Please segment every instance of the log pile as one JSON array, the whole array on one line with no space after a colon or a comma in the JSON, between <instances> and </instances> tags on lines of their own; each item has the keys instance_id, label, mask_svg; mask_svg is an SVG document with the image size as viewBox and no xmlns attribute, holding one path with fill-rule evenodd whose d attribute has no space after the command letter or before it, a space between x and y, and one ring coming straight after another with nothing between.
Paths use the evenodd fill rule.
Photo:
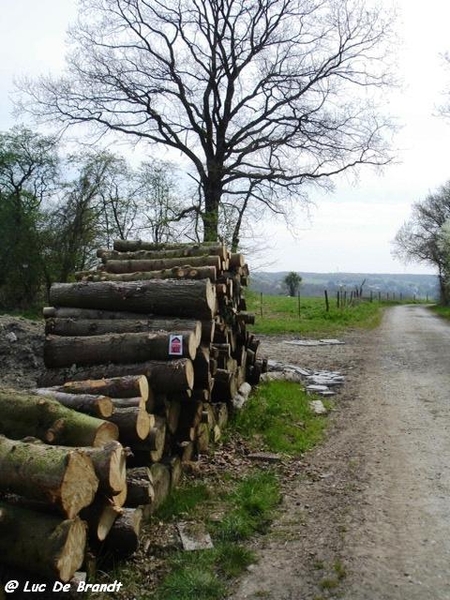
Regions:
<instances>
[{"instance_id":1,"label":"log pile","mask_svg":"<svg viewBox=\"0 0 450 600\"><path fill-rule=\"evenodd\" d=\"M94 521L88 513L98 506L98 523L105 523L107 513L114 511L119 514L126 492L126 452L118 440L119 430L115 424L68 408L52 397L3 389L0 393L0 518L0 543L2 562L13 567L33 572L42 577L68 582L83 563L88 539L88 529Z\"/></svg>"},{"instance_id":2,"label":"log pile","mask_svg":"<svg viewBox=\"0 0 450 600\"><path fill-rule=\"evenodd\" d=\"M180 477L182 463L208 451L211 444L219 440L234 401L240 401L267 366L256 357L259 343L246 329L255 318L247 312L242 290L247 283L248 268L242 255L230 253L222 244L157 246L143 242L115 241L114 250L98 250L102 263L96 271L76 273L77 283L53 285L49 293L53 306L44 308L46 338L43 351L46 368L36 388L26 396L0 393L0 494L0 536L9 545L10 525L22 510L25 524L46 517L39 534L56 541L49 550L57 554L45 558L52 565L43 568L31 541L29 553L13 552L9 563L18 567L34 565L52 577L67 581L80 566L87 538L93 547L102 542L103 548L125 557L137 549L142 517L156 509Z\"/></svg>"},{"instance_id":3,"label":"log pile","mask_svg":"<svg viewBox=\"0 0 450 600\"><path fill-rule=\"evenodd\" d=\"M244 383L257 384L266 364L257 358L259 341L248 332L247 324L254 322L254 316L247 312L243 290L247 284L249 271L242 254L232 253L221 243L160 245L138 241L116 240L113 250L99 249L97 253L102 262L96 270L76 273L77 283L53 285L50 291L51 306L44 309L46 324L44 359L47 369L39 384L57 394L65 393L61 386L67 382L132 375L146 375L152 396L144 408L151 416L146 425L139 407L120 408L116 405L114 414L106 419L117 423L117 419L139 420L140 434L123 433L119 440L132 447L136 467L160 462L162 456L180 455L186 461L196 453L206 453L210 441L219 439L225 416ZM150 433L141 437L150 425Z\"/></svg>"}]
</instances>

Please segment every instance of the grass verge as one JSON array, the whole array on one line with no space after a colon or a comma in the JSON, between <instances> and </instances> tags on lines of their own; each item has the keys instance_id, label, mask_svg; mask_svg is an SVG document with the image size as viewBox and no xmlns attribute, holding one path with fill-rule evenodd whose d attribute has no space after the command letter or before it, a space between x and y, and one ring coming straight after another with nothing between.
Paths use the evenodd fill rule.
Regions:
<instances>
[{"instance_id":1,"label":"grass verge","mask_svg":"<svg viewBox=\"0 0 450 600\"><path fill-rule=\"evenodd\" d=\"M199 511L203 514L201 519L210 533L214 543L214 548L193 552L176 551L170 558L168 564L169 572L162 582L155 594L147 597L157 600L175 600L186 599L218 600L227 596L227 581L242 573L245 568L254 561L254 554L242 544L257 532L262 533L266 531L272 517L273 512L280 500L279 484L276 475L272 472L258 471L247 475L229 491L209 498L208 511L203 507L196 506L196 520L200 518ZM179 500L172 495L167 500L158 513L157 518L163 514L167 520L179 517ZM220 519L211 518L218 510L221 515ZM172 509L174 513L169 517Z\"/></svg>"},{"instance_id":2,"label":"grass verge","mask_svg":"<svg viewBox=\"0 0 450 600\"><path fill-rule=\"evenodd\" d=\"M298 298L282 296L262 296L258 293L246 291L247 309L256 314L256 323L252 328L253 333L268 334L301 333L314 337L320 337L326 334L335 334L350 327L375 328L380 322L382 313L383 303L376 302L362 301L343 308L337 308L336 303L330 299L329 310L326 310L324 298L301 298L299 311Z\"/></svg>"},{"instance_id":3,"label":"grass verge","mask_svg":"<svg viewBox=\"0 0 450 600\"><path fill-rule=\"evenodd\" d=\"M448 320L450 320L450 307L446 306L436 305L434 305L430 307L431 310L440 316Z\"/></svg>"},{"instance_id":4,"label":"grass verge","mask_svg":"<svg viewBox=\"0 0 450 600\"><path fill-rule=\"evenodd\" d=\"M262 445L265 450L293 455L302 453L310 449L321 440L326 423L326 417L315 415L311 410L309 404L310 396L295 382L281 381L272 381L260 386L250 398L243 411L237 415L234 424L235 429L252 445Z\"/></svg>"}]
</instances>

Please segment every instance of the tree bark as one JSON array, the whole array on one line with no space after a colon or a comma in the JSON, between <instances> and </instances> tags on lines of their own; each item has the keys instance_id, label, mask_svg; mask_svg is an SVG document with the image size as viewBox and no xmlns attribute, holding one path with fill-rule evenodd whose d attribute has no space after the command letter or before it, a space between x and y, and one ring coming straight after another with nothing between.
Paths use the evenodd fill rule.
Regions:
<instances>
[{"instance_id":1,"label":"tree bark","mask_svg":"<svg viewBox=\"0 0 450 600\"><path fill-rule=\"evenodd\" d=\"M122 445L117 441L112 441L99 448L83 448L80 450L91 459L97 476L99 481L99 490L106 496L114 496L122 492L126 487L126 452Z\"/></svg>"},{"instance_id":2,"label":"tree bark","mask_svg":"<svg viewBox=\"0 0 450 600\"><path fill-rule=\"evenodd\" d=\"M97 249L97 257L102 259L103 263L109 260L147 260L171 258L203 257L208 256L218 256L222 259L228 259L228 253L227 248L223 244L218 243L204 246L200 244L196 245L188 245L180 246L172 245L162 249L139 249L128 251L109 250L104 248Z\"/></svg>"},{"instance_id":3,"label":"tree bark","mask_svg":"<svg viewBox=\"0 0 450 600\"><path fill-rule=\"evenodd\" d=\"M225 369L217 369L214 379L214 384L212 392L212 400L215 401L224 402L230 400L237 392L238 388L235 374Z\"/></svg>"},{"instance_id":4,"label":"tree bark","mask_svg":"<svg viewBox=\"0 0 450 600\"><path fill-rule=\"evenodd\" d=\"M122 509L116 506L106 498L98 497L96 501L81 512L80 516L87 522L90 536L92 539L100 541L104 541L116 520L122 512Z\"/></svg>"},{"instance_id":5,"label":"tree bark","mask_svg":"<svg viewBox=\"0 0 450 600\"><path fill-rule=\"evenodd\" d=\"M196 356L193 362L194 368L194 387L200 389L212 389L212 379L210 371L210 354L209 347L201 345L197 349Z\"/></svg>"},{"instance_id":6,"label":"tree bark","mask_svg":"<svg viewBox=\"0 0 450 600\"><path fill-rule=\"evenodd\" d=\"M114 250L122 252L145 250L163 250L167 249L169 250L178 248L182 250L191 247L199 247L206 248L219 245L217 241L212 242L186 243L157 243L140 240L132 240L116 239L113 243Z\"/></svg>"},{"instance_id":7,"label":"tree bark","mask_svg":"<svg viewBox=\"0 0 450 600\"><path fill-rule=\"evenodd\" d=\"M143 375L131 375L129 376L117 377L113 378L82 381L75 381L67 382L62 386L61 390L71 394L87 394L104 395L116 399L121 399L141 397L146 403L150 394L150 390L147 378Z\"/></svg>"},{"instance_id":8,"label":"tree bark","mask_svg":"<svg viewBox=\"0 0 450 600\"><path fill-rule=\"evenodd\" d=\"M199 257L163 258L157 259L125 260L108 260L103 266L101 271L116 274L126 274L140 272L161 271L174 268L186 270L195 269L199 267L213 267L217 278L218 273L222 271L226 261L224 261L218 256L197 256ZM159 280L157 281L165 281L163 279ZM187 280L181 283L186 283Z\"/></svg>"},{"instance_id":9,"label":"tree bark","mask_svg":"<svg viewBox=\"0 0 450 600\"><path fill-rule=\"evenodd\" d=\"M120 408L115 410L112 416L107 419L119 428L119 440L123 443L128 443L132 444L146 439L151 429L154 425L154 416L149 414L144 410L133 407L128 408Z\"/></svg>"},{"instance_id":10,"label":"tree bark","mask_svg":"<svg viewBox=\"0 0 450 600\"><path fill-rule=\"evenodd\" d=\"M207 423L202 422L197 426L196 433L195 445L198 453L200 454L204 454L208 452L209 445L210 441L210 431Z\"/></svg>"},{"instance_id":11,"label":"tree bark","mask_svg":"<svg viewBox=\"0 0 450 600\"><path fill-rule=\"evenodd\" d=\"M45 397L53 398L65 407L99 418L106 418L112 415L114 410L114 406L110 398L102 395L78 394L72 394L64 392L51 388L40 388L32 390L34 394Z\"/></svg>"},{"instance_id":12,"label":"tree bark","mask_svg":"<svg viewBox=\"0 0 450 600\"><path fill-rule=\"evenodd\" d=\"M119 516L115 521L105 540L105 547L117 556L123 559L129 557L135 553L139 546L139 540L143 513L141 508L124 508Z\"/></svg>"},{"instance_id":13,"label":"tree bark","mask_svg":"<svg viewBox=\"0 0 450 600\"><path fill-rule=\"evenodd\" d=\"M52 318L67 319L108 320L112 320L116 319L123 320L142 319L143 317L142 313L136 313L123 311L101 310L87 308L63 307L48 306L43 308L43 315L45 319Z\"/></svg>"},{"instance_id":14,"label":"tree bark","mask_svg":"<svg viewBox=\"0 0 450 600\"><path fill-rule=\"evenodd\" d=\"M137 467L127 470L127 489L128 491L126 503L127 507L134 507L153 503L154 497L153 478L150 469L147 467Z\"/></svg>"},{"instance_id":15,"label":"tree bark","mask_svg":"<svg viewBox=\"0 0 450 600\"><path fill-rule=\"evenodd\" d=\"M139 319L100 319L102 320L80 318L76 319L72 318L65 319L55 318L50 318L46 319L45 328L46 335L67 336L89 336L109 334L165 332L175 333L180 331L185 332L193 332L199 344L202 336L202 323L193 319L145 319L141 314Z\"/></svg>"},{"instance_id":16,"label":"tree bark","mask_svg":"<svg viewBox=\"0 0 450 600\"><path fill-rule=\"evenodd\" d=\"M136 397L134 398L111 398L112 403L115 409L126 408L132 408L130 407L138 408L143 410L147 410L147 412L153 412L147 409L147 404L142 397Z\"/></svg>"},{"instance_id":17,"label":"tree bark","mask_svg":"<svg viewBox=\"0 0 450 600\"><path fill-rule=\"evenodd\" d=\"M75 273L75 280L80 281L141 281L153 279L176 279L185 280L190 279L194 280L205 279L210 279L213 284L217 278L217 270L216 266L207 266L187 267L174 267L170 269L143 271L120 273L112 273L104 270L90 271L82 271Z\"/></svg>"},{"instance_id":18,"label":"tree bark","mask_svg":"<svg viewBox=\"0 0 450 600\"><path fill-rule=\"evenodd\" d=\"M41 397L22 394L12 391L1 391L0 396L0 433L12 439L18 439L30 436L36 437L48 443L70 446L103 446L106 442L118 439L118 428L113 424L66 408L56 401Z\"/></svg>"},{"instance_id":19,"label":"tree bark","mask_svg":"<svg viewBox=\"0 0 450 600\"><path fill-rule=\"evenodd\" d=\"M170 492L170 472L166 465L158 462L151 465L150 468L153 480L154 492L154 500L152 506L153 510L160 506Z\"/></svg>"},{"instance_id":20,"label":"tree bark","mask_svg":"<svg viewBox=\"0 0 450 600\"><path fill-rule=\"evenodd\" d=\"M175 434L178 427L181 408L181 404L180 401L174 400L168 401L167 399L165 407L165 417L168 431L172 434Z\"/></svg>"},{"instance_id":21,"label":"tree bark","mask_svg":"<svg viewBox=\"0 0 450 600\"><path fill-rule=\"evenodd\" d=\"M0 490L13 492L31 499L44 502L57 508L64 517L71 519L77 515L81 509L90 504L93 500L99 484L91 459L80 451L64 447L14 441L0 435Z\"/></svg>"},{"instance_id":22,"label":"tree bark","mask_svg":"<svg viewBox=\"0 0 450 600\"><path fill-rule=\"evenodd\" d=\"M218 402L213 404L212 407L214 411L215 417L216 422L220 429L224 429L227 424L229 415L228 412L228 407L226 403L222 403Z\"/></svg>"},{"instance_id":23,"label":"tree bark","mask_svg":"<svg viewBox=\"0 0 450 600\"><path fill-rule=\"evenodd\" d=\"M155 360L170 360L173 356L194 359L196 354L197 341L193 332L180 332L173 334L162 332L153 332L149 333L134 333L108 334L84 337L75 337L47 336L44 345L44 362L47 367L62 367L74 365L89 365L98 364L106 361L117 364L125 364ZM173 342L176 337L179 341L176 349Z\"/></svg>"},{"instance_id":24,"label":"tree bark","mask_svg":"<svg viewBox=\"0 0 450 600\"><path fill-rule=\"evenodd\" d=\"M176 455L172 455L174 456L169 456L163 459L162 463L167 467L170 473L170 485L172 490L178 485L182 476L183 471L182 470L182 462L180 457Z\"/></svg>"},{"instance_id":25,"label":"tree bark","mask_svg":"<svg viewBox=\"0 0 450 600\"><path fill-rule=\"evenodd\" d=\"M145 466L151 463L155 463L160 461L164 453L166 437L166 419L161 417L156 417L155 422L145 439L141 440L133 446L134 463L138 466L143 465Z\"/></svg>"},{"instance_id":26,"label":"tree bark","mask_svg":"<svg viewBox=\"0 0 450 600\"><path fill-rule=\"evenodd\" d=\"M86 524L78 518L62 520L56 516L30 510L0 502L0 554L2 562L8 565L33 572L40 577L52 580L59 580L66 582L70 580L83 563L86 543Z\"/></svg>"},{"instance_id":27,"label":"tree bark","mask_svg":"<svg viewBox=\"0 0 450 600\"><path fill-rule=\"evenodd\" d=\"M55 283L50 290L50 300L54 305L81 308L90 308L104 310L120 310L161 315L175 315L179 317L201 319L212 319L216 306L216 299L213 285L207 280L192 281L164 280L152 280L144 282L125 282L121 283L109 282Z\"/></svg>"},{"instance_id":28,"label":"tree bark","mask_svg":"<svg viewBox=\"0 0 450 600\"><path fill-rule=\"evenodd\" d=\"M149 361L127 365L106 364L87 367L48 370L38 380L38 386L49 387L62 384L68 380L76 381L88 379L97 379L131 375L145 375L148 379L150 387L154 392L172 393L193 388L194 380L194 371L192 361L188 358L168 361Z\"/></svg>"},{"instance_id":29,"label":"tree bark","mask_svg":"<svg viewBox=\"0 0 450 600\"><path fill-rule=\"evenodd\" d=\"M182 463L190 462L193 458L195 449L194 442L190 440L186 440L178 443L178 450Z\"/></svg>"}]
</instances>

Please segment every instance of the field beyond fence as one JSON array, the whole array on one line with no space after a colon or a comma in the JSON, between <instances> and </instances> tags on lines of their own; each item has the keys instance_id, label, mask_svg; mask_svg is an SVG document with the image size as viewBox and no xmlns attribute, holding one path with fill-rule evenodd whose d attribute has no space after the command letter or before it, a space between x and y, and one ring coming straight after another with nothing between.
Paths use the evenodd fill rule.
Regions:
<instances>
[{"instance_id":1,"label":"field beyond fence","mask_svg":"<svg viewBox=\"0 0 450 600\"><path fill-rule=\"evenodd\" d=\"M252 329L255 333L264 334L299 333L314 337L321 337L325 334L335 334L345 329L356 327L373 328L377 326L381 319L383 307L401 302L400 298L396 299L392 296L384 299L375 296L367 298L340 295L332 297L325 295L319 298L296 296L298 297L264 295L258 292L247 291L246 296L248 310L256 315L256 322ZM415 302L411 299L407 302Z\"/></svg>"}]
</instances>

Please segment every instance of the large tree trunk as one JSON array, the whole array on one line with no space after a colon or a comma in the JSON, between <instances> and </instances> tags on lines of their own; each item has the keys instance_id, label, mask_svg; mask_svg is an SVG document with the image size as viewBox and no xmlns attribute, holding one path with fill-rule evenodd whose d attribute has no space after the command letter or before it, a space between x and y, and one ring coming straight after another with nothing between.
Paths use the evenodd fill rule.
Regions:
<instances>
[{"instance_id":1,"label":"large tree trunk","mask_svg":"<svg viewBox=\"0 0 450 600\"><path fill-rule=\"evenodd\" d=\"M143 319L142 313L136 313L123 311L107 310L102 310L86 308L48 306L43 308L43 315L46 319L50 318L67 319L108 320L116 319L120 320Z\"/></svg>"},{"instance_id":2,"label":"large tree trunk","mask_svg":"<svg viewBox=\"0 0 450 600\"><path fill-rule=\"evenodd\" d=\"M200 257L178 258L170 258L131 260L108 260L102 267L102 271L109 273L120 274L126 274L139 272L160 271L176 268L186 270L195 269L199 267L212 267L217 275L227 265L227 261L223 260L218 256L198 256ZM178 283L185 283L189 280L182 280Z\"/></svg>"},{"instance_id":3,"label":"large tree trunk","mask_svg":"<svg viewBox=\"0 0 450 600\"><path fill-rule=\"evenodd\" d=\"M161 315L177 315L181 317L200 319L211 319L215 311L216 305L216 299L213 285L207 280L194 281L162 280L153 280L144 282L87 282L68 284L53 284L50 291L50 299L53 304L60 306L109 310L120 310Z\"/></svg>"},{"instance_id":4,"label":"large tree trunk","mask_svg":"<svg viewBox=\"0 0 450 600\"><path fill-rule=\"evenodd\" d=\"M39 388L32 391L37 395L54 399L64 406L89 415L100 418L106 418L112 415L114 410L114 406L110 398L102 395L78 394L72 394L64 392L51 388Z\"/></svg>"},{"instance_id":5,"label":"large tree trunk","mask_svg":"<svg viewBox=\"0 0 450 600\"><path fill-rule=\"evenodd\" d=\"M114 250L122 252L132 252L142 250L152 250L150 251L159 250L159 251L166 250L171 250L175 249L184 250L191 247L199 248L200 247L206 249L210 247L219 245L217 241L207 243L203 242L193 243L189 242L185 243L159 243L144 241L139 239L137 240L132 240L116 239L113 243Z\"/></svg>"},{"instance_id":6,"label":"large tree trunk","mask_svg":"<svg viewBox=\"0 0 450 600\"><path fill-rule=\"evenodd\" d=\"M70 446L102 446L107 442L118 438L118 428L113 424L66 408L56 401L36 396L22 394L12 391L1 391L0 396L0 433L17 440L31 435L49 443Z\"/></svg>"},{"instance_id":7,"label":"large tree trunk","mask_svg":"<svg viewBox=\"0 0 450 600\"><path fill-rule=\"evenodd\" d=\"M117 333L116 334L128 333L159 332L193 332L198 340L199 344L202 334L202 322L191 319L144 319L141 314L141 319L103 319L99 320L91 319L84 319L81 314L79 319L70 318L66 319L54 318L46 318L45 331L46 335L69 336L90 336Z\"/></svg>"},{"instance_id":8,"label":"large tree trunk","mask_svg":"<svg viewBox=\"0 0 450 600\"><path fill-rule=\"evenodd\" d=\"M145 260L177 258L177 259L191 257L219 256L223 260L228 259L228 250L223 244L217 243L216 245L210 244L205 246L201 245L187 245L175 247L171 246L164 249L139 249L128 251L109 250L104 248L98 248L97 255L104 262L111 260Z\"/></svg>"},{"instance_id":9,"label":"large tree trunk","mask_svg":"<svg viewBox=\"0 0 450 600\"><path fill-rule=\"evenodd\" d=\"M2 562L8 565L36 573L37 576L51 580L59 580L66 582L70 580L83 563L86 543L86 524L78 518L63 520L53 515L37 512L0 502L0 554Z\"/></svg>"},{"instance_id":10,"label":"large tree trunk","mask_svg":"<svg viewBox=\"0 0 450 600\"><path fill-rule=\"evenodd\" d=\"M67 382L62 386L61 390L71 394L89 394L102 395L118 399L122 399L140 397L146 403L150 395L150 390L147 378L143 375L129 375L131 376L118 377L107 379L101 379L82 381L75 381Z\"/></svg>"},{"instance_id":11,"label":"large tree trunk","mask_svg":"<svg viewBox=\"0 0 450 600\"><path fill-rule=\"evenodd\" d=\"M208 173L207 177L202 182L202 186L204 194L204 198L205 208L202 214L203 230L203 236L204 242L217 242L218 238L219 208L222 192L222 177L221 170L223 167L218 160L208 156L208 163L207 167Z\"/></svg>"},{"instance_id":12,"label":"large tree trunk","mask_svg":"<svg viewBox=\"0 0 450 600\"><path fill-rule=\"evenodd\" d=\"M148 379L150 387L155 392L171 393L193 388L194 380L194 370L192 361L188 358L168 361L149 361L142 363L123 365L106 364L74 369L66 368L49 370L38 379L38 384L43 387L49 387L62 384L66 381L71 380L76 381L88 379L97 379L131 375L145 375Z\"/></svg>"},{"instance_id":13,"label":"large tree trunk","mask_svg":"<svg viewBox=\"0 0 450 600\"><path fill-rule=\"evenodd\" d=\"M47 336L44 345L44 362L47 367L62 367L74 365L90 365L108 362L119 364L125 364L155 360L169 360L175 356L193 359L196 353L197 341L194 333L188 332L180 332L173 334L162 332L153 332L149 333L134 333L110 334L82 337L75 337ZM174 341L179 340L176 346Z\"/></svg>"},{"instance_id":14,"label":"large tree trunk","mask_svg":"<svg viewBox=\"0 0 450 600\"><path fill-rule=\"evenodd\" d=\"M62 515L70 519L76 516L80 510L92 502L98 487L98 482L91 459L80 451L71 449L37 443L27 443L15 441L0 435L0 490L12 492L34 500L45 502L58 508Z\"/></svg>"},{"instance_id":15,"label":"large tree trunk","mask_svg":"<svg viewBox=\"0 0 450 600\"><path fill-rule=\"evenodd\" d=\"M217 268L214 266L199 266L195 267L175 267L171 269L167 269L155 271L143 271L120 273L111 273L103 270L93 271L81 271L76 273L75 277L77 281L140 281L154 279L178 279L182 280L191 279L195 280L202 279L209 279L214 283L217 278Z\"/></svg>"}]
</instances>

